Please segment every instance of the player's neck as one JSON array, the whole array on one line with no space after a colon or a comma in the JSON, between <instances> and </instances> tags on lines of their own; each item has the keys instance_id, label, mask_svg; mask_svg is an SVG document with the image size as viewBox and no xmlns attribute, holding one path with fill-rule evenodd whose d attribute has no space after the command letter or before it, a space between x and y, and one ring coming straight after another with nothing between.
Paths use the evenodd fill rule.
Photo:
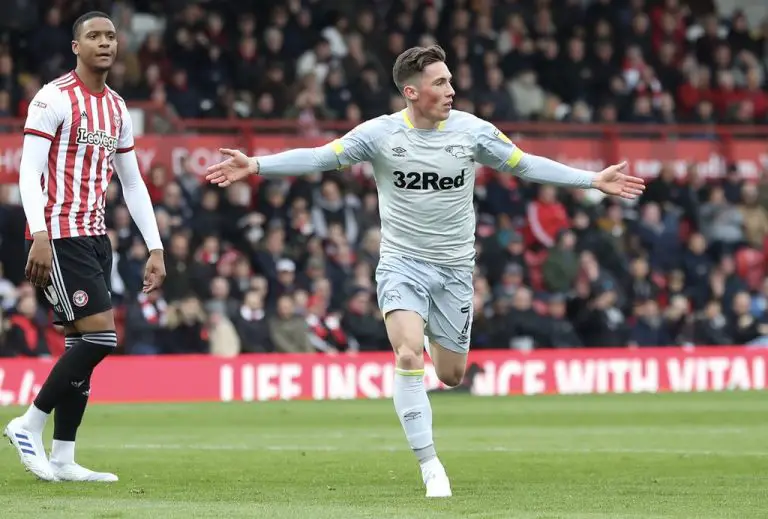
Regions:
<instances>
[{"instance_id":1,"label":"player's neck","mask_svg":"<svg viewBox=\"0 0 768 519\"><path fill-rule=\"evenodd\" d=\"M75 69L75 73L86 88L90 93L99 94L103 93L106 87L107 72L96 72L89 70L81 64L78 64Z\"/></svg>"},{"instance_id":2,"label":"player's neck","mask_svg":"<svg viewBox=\"0 0 768 519\"><path fill-rule=\"evenodd\" d=\"M434 121L427 118L419 114L414 110L412 106L406 107L406 112L408 119L413 127L417 129L426 130L431 130L437 128L441 121Z\"/></svg>"}]
</instances>

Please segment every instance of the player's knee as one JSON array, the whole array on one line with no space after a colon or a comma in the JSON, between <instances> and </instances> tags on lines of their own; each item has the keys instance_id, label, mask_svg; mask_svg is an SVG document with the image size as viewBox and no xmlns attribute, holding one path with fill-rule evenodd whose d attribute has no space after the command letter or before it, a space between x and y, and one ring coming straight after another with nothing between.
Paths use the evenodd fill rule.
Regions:
<instances>
[{"instance_id":1,"label":"player's knee","mask_svg":"<svg viewBox=\"0 0 768 519\"><path fill-rule=\"evenodd\" d=\"M408 370L416 370L424 368L424 361L423 352L424 351L407 344L403 344L395 347L396 362L397 368Z\"/></svg>"},{"instance_id":2,"label":"player's knee","mask_svg":"<svg viewBox=\"0 0 768 519\"><path fill-rule=\"evenodd\" d=\"M441 369L436 369L436 374L439 380L444 384L449 387L455 387L461 384L463 380L464 376L464 369L461 367L448 367L450 368L439 370Z\"/></svg>"}]
</instances>

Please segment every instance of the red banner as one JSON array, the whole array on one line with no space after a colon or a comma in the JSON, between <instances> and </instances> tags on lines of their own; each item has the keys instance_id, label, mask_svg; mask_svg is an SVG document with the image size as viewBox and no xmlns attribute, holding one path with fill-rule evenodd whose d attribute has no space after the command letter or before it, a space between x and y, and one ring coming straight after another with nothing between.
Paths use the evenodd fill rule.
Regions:
<instances>
[{"instance_id":1,"label":"red banner","mask_svg":"<svg viewBox=\"0 0 768 519\"><path fill-rule=\"evenodd\" d=\"M764 168L768 168L768 144L763 140L734 140L725 148L722 143L712 140L623 139L609 142L598 138L526 138L515 141L521 148L531 153L542 155L585 169L600 170L613 160L627 160L634 174L645 177L655 176L662 162L670 161L681 176L691 162L697 163L705 174L715 177L723 175L727 162L735 162L745 177L754 177ZM220 160L219 147L247 147L252 155L272 153L290 148L318 146L330 141L331 137L306 138L289 136L275 137L257 135L249 138L232 136L178 136L145 136L136 138L136 149L141 169L146 173L153 164L164 164L177 174L183 170L183 159L188 157L189 170L201 176L208 166ZM0 135L0 182L14 182L20 162L22 135Z\"/></svg>"},{"instance_id":2,"label":"red banner","mask_svg":"<svg viewBox=\"0 0 768 519\"><path fill-rule=\"evenodd\" d=\"M96 403L135 402L263 401L272 400L313 399L317 400L391 397L394 368L391 353L383 352L355 356L295 355L245 355L230 359L199 355L146 357L114 357L108 359L95 371L90 399ZM470 353L468 384L473 395L500 396L512 395L719 391L730 390L758 390L766 388L768 349L733 347L729 348L666 349L557 350L522 353L508 350L474 351ZM0 405L27 404L31 402L52 365L52 360L31 359L3 359L0 363ZM429 389L444 388L435 375L434 369L428 364L424 381Z\"/></svg>"}]
</instances>

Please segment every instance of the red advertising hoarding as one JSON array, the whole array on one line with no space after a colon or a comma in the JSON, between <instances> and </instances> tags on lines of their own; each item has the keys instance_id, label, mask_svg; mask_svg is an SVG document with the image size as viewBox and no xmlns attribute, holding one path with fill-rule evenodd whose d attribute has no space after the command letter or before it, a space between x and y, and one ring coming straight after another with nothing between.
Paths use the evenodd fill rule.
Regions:
<instances>
[{"instance_id":1,"label":"red advertising hoarding","mask_svg":"<svg viewBox=\"0 0 768 519\"><path fill-rule=\"evenodd\" d=\"M390 352L332 356L307 354L287 355L280 354L244 355L229 359L201 355L109 358L95 371L90 401L98 403L158 402L253 401L307 399L321 400L334 399L381 398L391 397L394 368ZM732 347L685 350L676 348L548 350L524 353L508 350L472 351L468 363L480 369L472 369L471 392L479 396L499 396L514 395L721 391L730 390L760 390L766 388L768 349ZM52 360L19 358L0 360L0 405L27 404L31 402L52 365ZM429 365L424 383L431 389L443 388Z\"/></svg>"},{"instance_id":2,"label":"red advertising hoarding","mask_svg":"<svg viewBox=\"0 0 768 519\"><path fill-rule=\"evenodd\" d=\"M596 138L552 138L521 138L515 142L526 151L590 170L601 170L610 160L627 160L634 174L645 177L655 176L662 162L671 162L679 173L683 174L691 162L696 162L707 176L719 176L724 173L726 163L734 161L745 177L755 177L763 168L768 167L768 143L764 140L733 140L726 146L716 140L619 139L611 142ZM190 170L202 176L206 167L220 160L219 147L240 147L247 143L251 154L267 154L291 148L318 146L330 141L332 137L253 136L249 137L225 136L172 136L145 136L136 138L136 149L141 169L145 173L156 163L164 164L178 174L182 168L182 158L189 157ZM20 162L22 135L0 135L0 182L15 182Z\"/></svg>"}]
</instances>

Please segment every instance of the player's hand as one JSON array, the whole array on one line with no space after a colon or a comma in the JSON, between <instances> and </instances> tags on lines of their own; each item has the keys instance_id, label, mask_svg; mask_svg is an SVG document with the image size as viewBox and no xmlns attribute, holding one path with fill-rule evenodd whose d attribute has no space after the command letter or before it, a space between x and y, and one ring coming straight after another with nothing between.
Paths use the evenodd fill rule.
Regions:
<instances>
[{"instance_id":1,"label":"player's hand","mask_svg":"<svg viewBox=\"0 0 768 519\"><path fill-rule=\"evenodd\" d=\"M52 247L46 232L35 233L33 238L33 242L29 252L28 259L25 270L26 279L35 286L41 288L45 288L49 282L52 265Z\"/></svg>"},{"instance_id":2,"label":"player's hand","mask_svg":"<svg viewBox=\"0 0 768 519\"><path fill-rule=\"evenodd\" d=\"M220 154L230 157L223 161L207 168L207 173L206 179L213 184L217 184L221 187L227 187L233 183L243 179L252 174L258 174L258 161L247 156L238 150L228 149L220 149Z\"/></svg>"},{"instance_id":3,"label":"player's hand","mask_svg":"<svg viewBox=\"0 0 768 519\"><path fill-rule=\"evenodd\" d=\"M166 276L166 270L164 262L163 250L152 250L146 264L143 283L143 293L149 293L161 287Z\"/></svg>"},{"instance_id":4,"label":"player's hand","mask_svg":"<svg viewBox=\"0 0 768 519\"><path fill-rule=\"evenodd\" d=\"M607 194L627 199L634 199L642 194L645 188L645 184L642 178L632 176L624 173L627 167L626 161L619 164L610 166L596 175L591 186Z\"/></svg>"}]
</instances>

